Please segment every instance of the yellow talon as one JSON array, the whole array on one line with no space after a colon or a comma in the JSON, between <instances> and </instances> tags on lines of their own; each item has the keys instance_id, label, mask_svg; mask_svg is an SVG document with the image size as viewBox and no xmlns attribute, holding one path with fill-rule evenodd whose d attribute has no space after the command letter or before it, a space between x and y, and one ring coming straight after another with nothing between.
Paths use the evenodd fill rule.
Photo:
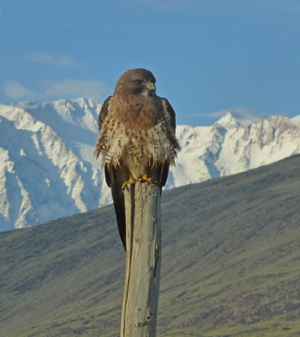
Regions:
<instances>
[{"instance_id":1,"label":"yellow talon","mask_svg":"<svg viewBox=\"0 0 300 337\"><path fill-rule=\"evenodd\" d=\"M132 176L132 174L130 174L129 180L123 183L121 187L123 189L125 189L126 188L128 184L135 184L135 182L136 182Z\"/></svg>"},{"instance_id":2,"label":"yellow talon","mask_svg":"<svg viewBox=\"0 0 300 337\"><path fill-rule=\"evenodd\" d=\"M150 183L152 179L153 178L148 178L147 174L145 172L142 177L139 178L139 181L142 182L146 182Z\"/></svg>"},{"instance_id":3,"label":"yellow talon","mask_svg":"<svg viewBox=\"0 0 300 337\"><path fill-rule=\"evenodd\" d=\"M159 186L160 186L160 183L157 181L152 180L152 178L149 178L145 172L142 177L139 178L139 181L142 182L146 182L155 184Z\"/></svg>"},{"instance_id":4,"label":"yellow talon","mask_svg":"<svg viewBox=\"0 0 300 337\"><path fill-rule=\"evenodd\" d=\"M147 175L147 173L144 173L143 176L138 179L139 182L146 182L155 184L159 186L161 186L159 182L157 181L152 180L152 178L149 178ZM136 181L133 177L131 173L130 174L129 180L123 183L121 187L123 189L125 189L126 188L128 184L135 184L136 182Z\"/></svg>"}]
</instances>

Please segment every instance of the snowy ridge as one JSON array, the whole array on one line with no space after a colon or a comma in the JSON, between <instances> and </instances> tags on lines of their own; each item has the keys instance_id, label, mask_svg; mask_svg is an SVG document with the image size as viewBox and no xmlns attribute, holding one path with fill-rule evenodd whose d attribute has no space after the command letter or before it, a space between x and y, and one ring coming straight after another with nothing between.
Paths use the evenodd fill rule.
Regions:
<instances>
[{"instance_id":1,"label":"snowy ridge","mask_svg":"<svg viewBox=\"0 0 300 337\"><path fill-rule=\"evenodd\" d=\"M217 123L222 126L224 127L228 127L232 126L234 127L244 125L244 126L256 121L260 119L259 118L253 115L245 109L238 109L234 111L226 111L224 115Z\"/></svg>"},{"instance_id":2,"label":"snowy ridge","mask_svg":"<svg viewBox=\"0 0 300 337\"><path fill-rule=\"evenodd\" d=\"M110 190L106 186L103 173L100 169L100 161L93 156L94 147L98 133L97 120L101 105L97 101L79 98L72 100L62 100L44 103L35 101L0 106L0 231L40 224L61 217L93 209L111 202ZM181 125L177 127L177 136L183 149L178 155L177 166L171 168L167 185L167 189L240 172L271 163L300 152L300 115L290 119L280 116L272 116L265 120L249 115L244 117L233 112L227 112L220 120L210 127L194 127Z\"/></svg>"},{"instance_id":3,"label":"snowy ridge","mask_svg":"<svg viewBox=\"0 0 300 337\"><path fill-rule=\"evenodd\" d=\"M228 127L223 127L220 123L227 115L210 127L200 127L178 126L178 130L177 135L179 139L182 149L178 157L176 168L171 168L171 174L173 178L169 177L169 182L173 184L168 187L176 187L192 183L200 182L211 178L215 178L234 174L256 168L260 166L269 164L290 156L294 154L300 153L300 120L298 124L296 117L292 120L281 116L272 116L264 120L257 120L248 124L234 126L231 122Z\"/></svg>"},{"instance_id":4,"label":"snowy ridge","mask_svg":"<svg viewBox=\"0 0 300 337\"><path fill-rule=\"evenodd\" d=\"M16 228L43 223L49 220L86 211L99 206L102 183L102 174L97 167L98 163L93 157L93 147L96 137L97 124L96 120L100 105L80 99L72 101L61 101L50 103L41 103L35 102L21 103L17 106L2 105L0 109L0 154L0 226L1 230ZM103 205L109 201L103 192Z\"/></svg>"}]
</instances>

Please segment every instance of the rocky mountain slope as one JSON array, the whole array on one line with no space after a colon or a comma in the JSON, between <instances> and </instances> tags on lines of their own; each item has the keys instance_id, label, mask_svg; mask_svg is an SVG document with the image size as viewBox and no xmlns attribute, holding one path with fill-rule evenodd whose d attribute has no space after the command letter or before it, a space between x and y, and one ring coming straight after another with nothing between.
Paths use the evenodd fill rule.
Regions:
<instances>
[{"instance_id":1,"label":"rocky mountain slope","mask_svg":"<svg viewBox=\"0 0 300 337\"><path fill-rule=\"evenodd\" d=\"M97 118L101 105L93 99L88 100L80 98L72 100L62 100L44 103L35 101L12 104L0 105L0 231L40 224L50 220L90 210L111 202L110 192L105 183L103 174L99 167L99 162L92 156L97 136ZM204 181L211 178L221 177L251 169L274 162L300 152L300 116L290 119L280 116L272 116L264 120L259 120L251 116L242 118L229 111L220 120L210 127L195 127L179 125L177 129L177 135L183 150L178 155L177 166L171 168L166 189Z\"/></svg>"}]
</instances>

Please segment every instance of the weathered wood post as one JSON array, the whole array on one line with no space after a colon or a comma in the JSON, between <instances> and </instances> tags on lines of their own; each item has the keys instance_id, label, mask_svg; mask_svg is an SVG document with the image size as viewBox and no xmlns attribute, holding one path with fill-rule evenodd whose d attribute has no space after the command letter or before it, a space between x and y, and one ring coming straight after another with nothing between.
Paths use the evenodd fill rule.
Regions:
<instances>
[{"instance_id":1,"label":"weathered wood post","mask_svg":"<svg viewBox=\"0 0 300 337\"><path fill-rule=\"evenodd\" d=\"M126 258L126 268L121 325L121 337L155 337L159 294L161 255L161 230L160 207L160 199L161 191L160 187L153 183L137 182L134 184L129 184L124 192L126 215L126 243L127 247Z\"/></svg>"}]
</instances>

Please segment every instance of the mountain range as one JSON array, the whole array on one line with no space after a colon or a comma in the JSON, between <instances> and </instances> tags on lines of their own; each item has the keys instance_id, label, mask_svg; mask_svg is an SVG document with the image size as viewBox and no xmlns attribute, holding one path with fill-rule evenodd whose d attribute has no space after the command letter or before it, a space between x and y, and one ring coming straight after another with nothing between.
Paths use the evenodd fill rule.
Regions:
<instances>
[{"instance_id":1,"label":"mountain range","mask_svg":"<svg viewBox=\"0 0 300 337\"><path fill-rule=\"evenodd\" d=\"M162 193L162 262L160 296L158 316L158 336L175 337L291 337L300 336L300 271L299 267L300 253L300 182L299 178L300 154L272 164L238 174L173 189ZM109 205L98 209L49 222L43 225L0 233L0 315L1 337L52 337L56 336L119 337L125 262L125 254L118 233L113 207Z\"/></svg>"},{"instance_id":2,"label":"mountain range","mask_svg":"<svg viewBox=\"0 0 300 337\"><path fill-rule=\"evenodd\" d=\"M111 202L110 190L106 186L103 173L100 169L100 161L95 159L93 154L98 132L97 119L101 106L95 99L62 100L51 102L42 102L34 101L0 105L0 231L36 225L58 218L91 210L107 204ZM211 126L202 126L194 127L183 125L177 126L177 134L182 150L178 155L177 166L171 168L166 189L182 186L241 172L274 162L300 152L300 115L291 119L281 116L272 116L266 119L259 119L251 115L242 115L229 110L223 117Z\"/></svg>"}]
</instances>

